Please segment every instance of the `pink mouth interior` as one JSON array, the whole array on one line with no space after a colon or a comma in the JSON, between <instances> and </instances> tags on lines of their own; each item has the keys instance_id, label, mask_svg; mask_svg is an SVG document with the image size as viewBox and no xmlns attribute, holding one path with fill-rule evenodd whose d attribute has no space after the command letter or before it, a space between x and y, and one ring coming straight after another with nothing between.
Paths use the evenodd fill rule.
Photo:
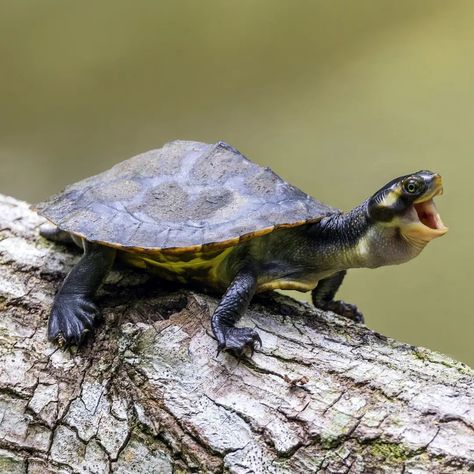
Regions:
<instances>
[{"instance_id":1,"label":"pink mouth interior","mask_svg":"<svg viewBox=\"0 0 474 474\"><path fill-rule=\"evenodd\" d=\"M432 229L444 229L445 227L436 209L436 207L432 199L430 199L424 202L414 204L414 207L421 223L428 227Z\"/></svg>"}]
</instances>

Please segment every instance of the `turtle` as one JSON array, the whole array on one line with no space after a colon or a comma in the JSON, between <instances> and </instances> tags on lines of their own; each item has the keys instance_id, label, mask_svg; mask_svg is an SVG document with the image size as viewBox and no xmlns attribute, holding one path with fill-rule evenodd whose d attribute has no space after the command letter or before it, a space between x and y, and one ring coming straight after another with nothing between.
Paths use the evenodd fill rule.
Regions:
<instances>
[{"instance_id":1,"label":"turtle","mask_svg":"<svg viewBox=\"0 0 474 474\"><path fill-rule=\"evenodd\" d=\"M131 265L154 273L163 279L184 283L193 283L223 295L211 318L211 327L219 349L240 356L263 344L255 328L236 326L255 294L276 289L310 292L315 307L337 313L358 323L363 323L363 316L356 306L334 298L349 268L371 268L405 262L417 256L431 240L448 232L432 199L444 191L440 174L425 170L401 176L391 181L347 213L324 204L284 180L269 168L255 164L230 145L223 142L208 144L195 141L176 140L126 160L106 171L73 184L35 207L50 222L40 230L42 236L57 242L73 242L83 249L83 256L67 275L54 298L48 322L48 339L79 346L94 329L99 310L93 299L117 257Z\"/></svg>"}]
</instances>

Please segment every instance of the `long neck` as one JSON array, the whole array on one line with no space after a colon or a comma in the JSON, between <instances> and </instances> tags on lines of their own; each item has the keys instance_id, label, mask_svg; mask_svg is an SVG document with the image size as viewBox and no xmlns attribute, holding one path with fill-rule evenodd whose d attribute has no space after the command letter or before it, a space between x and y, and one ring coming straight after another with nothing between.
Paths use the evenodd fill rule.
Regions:
<instances>
[{"instance_id":1,"label":"long neck","mask_svg":"<svg viewBox=\"0 0 474 474\"><path fill-rule=\"evenodd\" d=\"M323 219L315 229L318 241L325 244L326 252L332 255L332 261L336 263L342 268L354 268L363 267L374 268L386 265L394 265L408 261L415 257L423 250L424 245L415 245L409 240L404 238L399 226L395 223L374 222L369 216L368 209L368 200L344 214L337 214Z\"/></svg>"},{"instance_id":2,"label":"long neck","mask_svg":"<svg viewBox=\"0 0 474 474\"><path fill-rule=\"evenodd\" d=\"M367 211L367 201L364 202L347 213L334 214L322 219L319 223L315 224L311 232L311 236L315 246L315 250L318 254L318 258L324 261L323 265L327 266L331 265L340 269L363 267L367 266L365 261L365 257L360 251L361 243L368 234L371 228L371 223Z\"/></svg>"},{"instance_id":3,"label":"long neck","mask_svg":"<svg viewBox=\"0 0 474 474\"><path fill-rule=\"evenodd\" d=\"M417 256L422 250L424 245L415 245L403 236L398 225L375 222L370 219L368 211L368 200L346 213L332 215L324 219L315 225L313 234L316 238L314 241L316 246L323 244L325 265L334 265L341 269L364 267L373 268L381 266L403 263Z\"/></svg>"}]
</instances>

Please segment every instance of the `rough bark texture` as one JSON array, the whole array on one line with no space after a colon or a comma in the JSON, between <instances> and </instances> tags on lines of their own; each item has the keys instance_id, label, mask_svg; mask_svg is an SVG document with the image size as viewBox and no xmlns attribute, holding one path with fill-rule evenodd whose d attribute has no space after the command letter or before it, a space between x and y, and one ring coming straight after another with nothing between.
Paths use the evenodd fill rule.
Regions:
<instances>
[{"instance_id":1,"label":"rough bark texture","mask_svg":"<svg viewBox=\"0 0 474 474\"><path fill-rule=\"evenodd\" d=\"M473 370L440 354L393 341L362 327L281 296L260 297L251 306L242 324L256 326L264 344L251 360L238 361L228 354L216 355L216 343L210 335L209 320L217 301L211 296L152 280L149 276L124 269L114 269L100 293L104 322L93 339L77 352L63 351L45 340L48 311L59 282L79 257L79 252L38 238L38 227L43 221L28 209L28 205L0 195L0 473L156 473L189 472L276 473L467 472L474 469L474 409Z\"/></svg>"}]
</instances>

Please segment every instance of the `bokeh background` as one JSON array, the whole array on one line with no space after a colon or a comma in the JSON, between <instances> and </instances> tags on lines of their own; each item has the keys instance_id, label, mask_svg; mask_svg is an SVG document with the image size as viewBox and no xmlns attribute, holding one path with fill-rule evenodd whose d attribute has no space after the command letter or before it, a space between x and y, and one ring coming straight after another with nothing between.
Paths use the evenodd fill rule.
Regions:
<instances>
[{"instance_id":1,"label":"bokeh background","mask_svg":"<svg viewBox=\"0 0 474 474\"><path fill-rule=\"evenodd\" d=\"M439 171L445 179L445 195L436 203L450 231L444 238L434 241L416 260L398 267L351 271L340 294L364 310L368 326L400 340L438 350L474 365L472 303L474 161L474 1L396 1L238 0L85 1L43 0L1 0L0 9L0 192L34 202L60 190L67 184L103 170L128 157L179 137L210 142L225 140L262 165L267 165L311 195L346 210L361 201L394 176L425 168Z\"/></svg>"}]
</instances>

